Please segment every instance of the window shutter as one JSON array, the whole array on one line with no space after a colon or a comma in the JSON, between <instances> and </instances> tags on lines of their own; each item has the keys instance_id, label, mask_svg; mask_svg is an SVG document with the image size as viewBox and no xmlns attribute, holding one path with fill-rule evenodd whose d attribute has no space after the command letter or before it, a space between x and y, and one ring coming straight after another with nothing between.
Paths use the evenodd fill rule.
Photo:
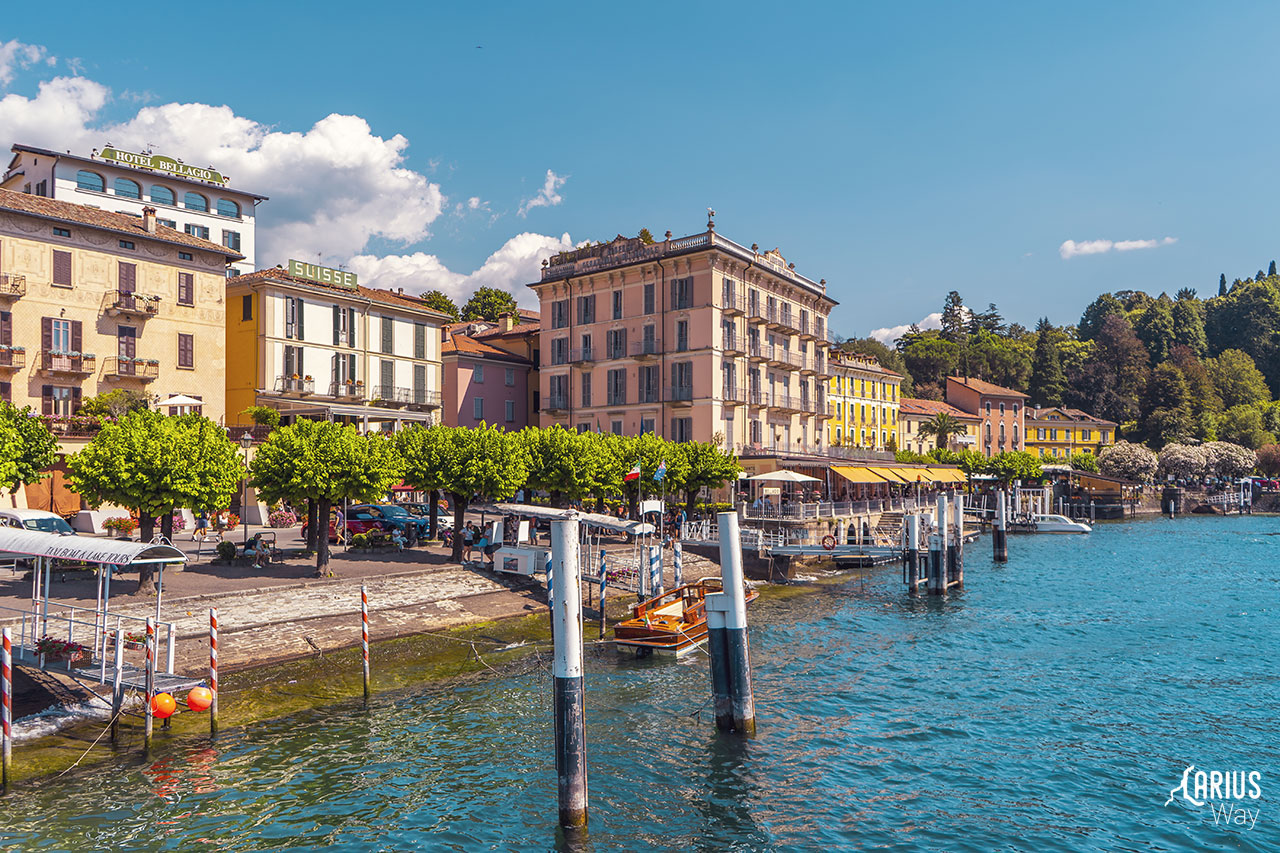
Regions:
<instances>
[{"instance_id":1,"label":"window shutter","mask_svg":"<svg viewBox=\"0 0 1280 853\"><path fill-rule=\"evenodd\" d=\"M335 305L333 309L333 343L336 347L340 342L341 318L342 307Z\"/></svg>"},{"instance_id":2,"label":"window shutter","mask_svg":"<svg viewBox=\"0 0 1280 853\"><path fill-rule=\"evenodd\" d=\"M0 400L7 402L12 402L12 398L11 383L7 382L0 382Z\"/></svg>"},{"instance_id":3,"label":"window shutter","mask_svg":"<svg viewBox=\"0 0 1280 853\"><path fill-rule=\"evenodd\" d=\"M82 393L80 387L73 387L71 395L71 411L73 415L79 411L81 403L81 397Z\"/></svg>"},{"instance_id":4,"label":"window shutter","mask_svg":"<svg viewBox=\"0 0 1280 853\"><path fill-rule=\"evenodd\" d=\"M332 365L332 380L335 384L340 382L339 369L339 361L340 355L335 353L332 357L331 361Z\"/></svg>"},{"instance_id":5,"label":"window shutter","mask_svg":"<svg viewBox=\"0 0 1280 853\"><path fill-rule=\"evenodd\" d=\"M357 379L356 372L356 358L355 354L350 354L348 357L348 370L349 370L347 378L350 378L353 382Z\"/></svg>"},{"instance_id":6,"label":"window shutter","mask_svg":"<svg viewBox=\"0 0 1280 853\"><path fill-rule=\"evenodd\" d=\"M42 317L42 350L47 353L52 349L53 343L53 335L52 326L53 318L49 317Z\"/></svg>"},{"instance_id":7,"label":"window shutter","mask_svg":"<svg viewBox=\"0 0 1280 853\"><path fill-rule=\"evenodd\" d=\"M296 309L295 300L291 297L285 297L285 338L291 338L295 336Z\"/></svg>"},{"instance_id":8,"label":"window shutter","mask_svg":"<svg viewBox=\"0 0 1280 853\"><path fill-rule=\"evenodd\" d=\"M52 386L48 385L43 385L41 389L42 403L42 414L46 416L53 416L53 407Z\"/></svg>"},{"instance_id":9,"label":"window shutter","mask_svg":"<svg viewBox=\"0 0 1280 853\"><path fill-rule=\"evenodd\" d=\"M304 301L300 298L294 298L295 321L295 337L301 341L304 337Z\"/></svg>"},{"instance_id":10,"label":"window shutter","mask_svg":"<svg viewBox=\"0 0 1280 853\"><path fill-rule=\"evenodd\" d=\"M78 352L82 352L82 322L74 319L71 323L71 346L73 351Z\"/></svg>"},{"instance_id":11,"label":"window shutter","mask_svg":"<svg viewBox=\"0 0 1280 853\"><path fill-rule=\"evenodd\" d=\"M136 265L124 262L119 262L118 266L119 276L119 291L131 293L136 291Z\"/></svg>"},{"instance_id":12,"label":"window shutter","mask_svg":"<svg viewBox=\"0 0 1280 853\"><path fill-rule=\"evenodd\" d=\"M194 291L193 274L180 272L178 275L179 293L178 295L180 303L190 305L194 303Z\"/></svg>"},{"instance_id":13,"label":"window shutter","mask_svg":"<svg viewBox=\"0 0 1280 853\"><path fill-rule=\"evenodd\" d=\"M12 316L10 312L0 312L0 345L12 345Z\"/></svg>"},{"instance_id":14,"label":"window shutter","mask_svg":"<svg viewBox=\"0 0 1280 853\"><path fill-rule=\"evenodd\" d=\"M70 252L54 250L53 255L53 284L62 285L72 285L72 260Z\"/></svg>"},{"instance_id":15,"label":"window shutter","mask_svg":"<svg viewBox=\"0 0 1280 853\"><path fill-rule=\"evenodd\" d=\"M357 346L356 339L356 310L353 308L348 308L348 345L353 348ZM354 355L351 360L354 367Z\"/></svg>"}]
</instances>

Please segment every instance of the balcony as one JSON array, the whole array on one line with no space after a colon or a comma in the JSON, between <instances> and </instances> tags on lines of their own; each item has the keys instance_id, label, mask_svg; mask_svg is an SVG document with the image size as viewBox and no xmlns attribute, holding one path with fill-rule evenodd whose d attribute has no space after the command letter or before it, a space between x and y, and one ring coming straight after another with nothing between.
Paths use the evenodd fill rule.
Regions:
<instances>
[{"instance_id":1,"label":"balcony","mask_svg":"<svg viewBox=\"0 0 1280 853\"><path fill-rule=\"evenodd\" d=\"M794 413L801 411L800 402L800 398L787 392L773 392L770 407L781 411Z\"/></svg>"},{"instance_id":2,"label":"balcony","mask_svg":"<svg viewBox=\"0 0 1280 853\"><path fill-rule=\"evenodd\" d=\"M568 410L568 401L567 396L548 396L543 406L542 410L549 413L564 412Z\"/></svg>"},{"instance_id":3,"label":"balcony","mask_svg":"<svg viewBox=\"0 0 1280 853\"><path fill-rule=\"evenodd\" d=\"M439 408L441 404L440 392L419 388L413 388L408 405L410 409L422 410L426 409Z\"/></svg>"},{"instance_id":4,"label":"balcony","mask_svg":"<svg viewBox=\"0 0 1280 853\"><path fill-rule=\"evenodd\" d=\"M571 350L570 355L570 362L580 367L586 368L590 368L595 360L595 351L593 347L585 347Z\"/></svg>"},{"instance_id":5,"label":"balcony","mask_svg":"<svg viewBox=\"0 0 1280 853\"><path fill-rule=\"evenodd\" d=\"M274 392L290 396L308 396L314 393L314 380L310 377L300 378L296 376L286 376L282 375L276 377Z\"/></svg>"},{"instance_id":6,"label":"balcony","mask_svg":"<svg viewBox=\"0 0 1280 853\"><path fill-rule=\"evenodd\" d=\"M363 383L356 383L348 381L342 382L332 382L329 387L327 396L357 402L363 402L365 389Z\"/></svg>"},{"instance_id":7,"label":"balcony","mask_svg":"<svg viewBox=\"0 0 1280 853\"><path fill-rule=\"evenodd\" d=\"M42 351L38 362L40 372L49 375L62 375L81 376L90 375L96 372L96 356L92 354L71 352Z\"/></svg>"},{"instance_id":8,"label":"balcony","mask_svg":"<svg viewBox=\"0 0 1280 853\"><path fill-rule=\"evenodd\" d=\"M725 355L738 356L743 355L746 351L746 343L745 338L734 334L722 334L722 350Z\"/></svg>"},{"instance_id":9,"label":"balcony","mask_svg":"<svg viewBox=\"0 0 1280 853\"><path fill-rule=\"evenodd\" d=\"M630 355L640 360L649 360L654 359L662 354L660 339L644 339L644 340L632 342L630 346Z\"/></svg>"},{"instance_id":10,"label":"balcony","mask_svg":"<svg viewBox=\"0 0 1280 853\"><path fill-rule=\"evenodd\" d=\"M788 351L779 346L766 344L762 348L765 359L770 365L777 366L784 366L788 365Z\"/></svg>"},{"instance_id":11,"label":"balcony","mask_svg":"<svg viewBox=\"0 0 1280 853\"><path fill-rule=\"evenodd\" d=\"M722 296L720 307L725 314L733 316L745 314L747 311L747 301L745 296L733 295Z\"/></svg>"},{"instance_id":12,"label":"balcony","mask_svg":"<svg viewBox=\"0 0 1280 853\"><path fill-rule=\"evenodd\" d=\"M747 400L747 391L743 388L726 387L722 389L722 400L725 405L732 406L736 406L745 404Z\"/></svg>"},{"instance_id":13,"label":"balcony","mask_svg":"<svg viewBox=\"0 0 1280 853\"><path fill-rule=\"evenodd\" d=\"M816 328L812 320L806 318L801 320L797 328L799 336L802 340L807 340L816 339L820 336L816 332Z\"/></svg>"},{"instance_id":14,"label":"balcony","mask_svg":"<svg viewBox=\"0 0 1280 853\"><path fill-rule=\"evenodd\" d=\"M626 358L628 351L625 342L616 342L612 345L606 345L605 350L600 354L601 360L613 360Z\"/></svg>"},{"instance_id":15,"label":"balcony","mask_svg":"<svg viewBox=\"0 0 1280 853\"><path fill-rule=\"evenodd\" d=\"M756 341L750 340L748 347L748 357L750 361L757 362L761 362L766 360L768 354L771 354L772 346L763 346Z\"/></svg>"},{"instance_id":16,"label":"balcony","mask_svg":"<svg viewBox=\"0 0 1280 853\"><path fill-rule=\"evenodd\" d=\"M797 315L789 310L784 310L779 312L776 327L781 331L792 334L799 333L799 328Z\"/></svg>"},{"instance_id":17,"label":"balcony","mask_svg":"<svg viewBox=\"0 0 1280 853\"><path fill-rule=\"evenodd\" d=\"M23 369L26 365L26 352L24 347L16 346L0 345L0 370L18 370Z\"/></svg>"},{"instance_id":18,"label":"balcony","mask_svg":"<svg viewBox=\"0 0 1280 853\"><path fill-rule=\"evenodd\" d=\"M683 406L691 406L694 398L692 386L686 386L682 385L668 388L664 396L667 401L673 404Z\"/></svg>"},{"instance_id":19,"label":"balcony","mask_svg":"<svg viewBox=\"0 0 1280 853\"><path fill-rule=\"evenodd\" d=\"M106 292L104 300L104 310L110 316L123 316L144 319L158 315L160 297L156 296L127 291L114 290Z\"/></svg>"},{"instance_id":20,"label":"balcony","mask_svg":"<svg viewBox=\"0 0 1280 853\"><path fill-rule=\"evenodd\" d=\"M24 275L20 275L7 273L0 273L0 299L16 299L26 294L26 280Z\"/></svg>"},{"instance_id":21,"label":"balcony","mask_svg":"<svg viewBox=\"0 0 1280 853\"><path fill-rule=\"evenodd\" d=\"M159 369L159 360L130 357L107 357L104 362L104 376L109 379L116 380L137 380L143 382L149 382L154 380L158 377Z\"/></svg>"},{"instance_id":22,"label":"balcony","mask_svg":"<svg viewBox=\"0 0 1280 853\"><path fill-rule=\"evenodd\" d=\"M388 385L372 386L372 394L371 403L378 406L391 407L402 407L409 404L411 397L411 390L406 387L399 387Z\"/></svg>"},{"instance_id":23,"label":"balcony","mask_svg":"<svg viewBox=\"0 0 1280 853\"><path fill-rule=\"evenodd\" d=\"M747 401L749 406L754 407L766 407L770 405L771 399L769 392L758 389L751 389L748 393Z\"/></svg>"}]
</instances>

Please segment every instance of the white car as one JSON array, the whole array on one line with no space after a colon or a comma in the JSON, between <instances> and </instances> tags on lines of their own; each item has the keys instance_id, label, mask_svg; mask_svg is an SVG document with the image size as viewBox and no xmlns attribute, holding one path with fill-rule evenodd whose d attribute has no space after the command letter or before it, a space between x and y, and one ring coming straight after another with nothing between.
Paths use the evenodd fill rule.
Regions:
<instances>
[{"instance_id":1,"label":"white car","mask_svg":"<svg viewBox=\"0 0 1280 853\"><path fill-rule=\"evenodd\" d=\"M0 509L0 525L11 527L16 527L34 531L63 534L74 534L73 530L66 520L56 514L46 511L30 509Z\"/></svg>"}]
</instances>

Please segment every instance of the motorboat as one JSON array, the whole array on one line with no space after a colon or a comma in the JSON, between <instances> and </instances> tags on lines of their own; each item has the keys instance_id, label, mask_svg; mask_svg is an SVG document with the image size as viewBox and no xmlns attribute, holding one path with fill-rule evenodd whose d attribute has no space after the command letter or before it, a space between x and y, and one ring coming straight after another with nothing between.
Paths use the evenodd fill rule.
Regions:
<instances>
[{"instance_id":1,"label":"motorboat","mask_svg":"<svg viewBox=\"0 0 1280 853\"><path fill-rule=\"evenodd\" d=\"M1090 533L1092 529L1089 524L1071 519L1065 516L1056 514L1032 514L1015 518L1011 528L1014 532L1037 533Z\"/></svg>"},{"instance_id":2,"label":"motorboat","mask_svg":"<svg viewBox=\"0 0 1280 853\"><path fill-rule=\"evenodd\" d=\"M632 617L613 626L615 644L621 647L634 648L639 656L648 656L655 652L672 653L679 656L690 651L706 640L708 632L706 617L705 600L707 594L721 592L723 588L721 578L709 577L692 583L681 585L634 606ZM760 593L748 587L745 591L747 604L757 598Z\"/></svg>"}]
</instances>

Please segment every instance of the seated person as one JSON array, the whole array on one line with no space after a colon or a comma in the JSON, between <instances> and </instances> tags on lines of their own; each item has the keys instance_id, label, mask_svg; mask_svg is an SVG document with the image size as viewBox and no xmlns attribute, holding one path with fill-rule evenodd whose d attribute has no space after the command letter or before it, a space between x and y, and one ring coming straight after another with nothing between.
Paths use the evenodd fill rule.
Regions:
<instances>
[{"instance_id":1,"label":"seated person","mask_svg":"<svg viewBox=\"0 0 1280 853\"><path fill-rule=\"evenodd\" d=\"M400 529L393 527L390 533L390 541L397 551L403 551L405 546L406 540Z\"/></svg>"},{"instance_id":2,"label":"seated person","mask_svg":"<svg viewBox=\"0 0 1280 853\"><path fill-rule=\"evenodd\" d=\"M246 543L243 554L247 558L252 558L252 564L254 568L260 569L265 567L269 563L270 557L270 548L269 544L263 541L260 534L256 534Z\"/></svg>"}]
</instances>

